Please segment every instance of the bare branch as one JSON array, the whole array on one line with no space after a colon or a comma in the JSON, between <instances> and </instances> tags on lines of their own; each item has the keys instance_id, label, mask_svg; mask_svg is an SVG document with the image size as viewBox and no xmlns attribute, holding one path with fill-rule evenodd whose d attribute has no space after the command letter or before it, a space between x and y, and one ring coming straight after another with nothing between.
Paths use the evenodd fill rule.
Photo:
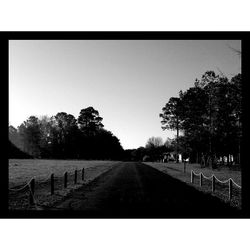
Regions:
<instances>
[{"instance_id":1,"label":"bare branch","mask_svg":"<svg viewBox=\"0 0 250 250\"><path fill-rule=\"evenodd\" d=\"M236 49L232 47L228 44L227 45L228 49L229 48L233 51L239 56L241 57L242 52L241 51L241 50Z\"/></svg>"}]
</instances>

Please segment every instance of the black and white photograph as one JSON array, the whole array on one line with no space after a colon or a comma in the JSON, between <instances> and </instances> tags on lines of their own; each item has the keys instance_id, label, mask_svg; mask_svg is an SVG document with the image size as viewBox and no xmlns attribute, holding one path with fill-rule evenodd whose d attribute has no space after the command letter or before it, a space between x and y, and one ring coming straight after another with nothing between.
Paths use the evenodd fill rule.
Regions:
<instances>
[{"instance_id":1,"label":"black and white photograph","mask_svg":"<svg viewBox=\"0 0 250 250\"><path fill-rule=\"evenodd\" d=\"M98 0L94 1L76 0L68 1L54 0L32 1L2 0L1 4L0 25L1 101L1 128L0 221L1 249L43 250L47 249L130 250L172 250L187 249L198 250L225 249L229 250L248 249L250 209L249 158L249 45L249 3L244 0L229 2L225 0L191 1Z\"/></svg>"},{"instance_id":2,"label":"black and white photograph","mask_svg":"<svg viewBox=\"0 0 250 250\"><path fill-rule=\"evenodd\" d=\"M94 218L241 218L243 205L242 164L243 93L242 88L242 40L233 38L221 39L205 39L189 36L185 39L167 38L155 39L154 35L145 39L126 39L126 34L122 37L114 39L106 37L104 32L104 39L87 37L75 39L68 36L67 39L17 38L8 40L9 73L8 170L8 211L12 214L20 213L26 217L38 216Z\"/></svg>"}]
</instances>

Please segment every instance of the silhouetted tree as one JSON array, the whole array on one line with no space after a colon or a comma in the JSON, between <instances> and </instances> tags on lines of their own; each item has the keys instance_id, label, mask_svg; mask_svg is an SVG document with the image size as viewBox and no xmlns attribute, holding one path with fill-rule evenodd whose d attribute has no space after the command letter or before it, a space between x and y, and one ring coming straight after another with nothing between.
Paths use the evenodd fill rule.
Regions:
<instances>
[{"instance_id":1,"label":"silhouetted tree","mask_svg":"<svg viewBox=\"0 0 250 250\"><path fill-rule=\"evenodd\" d=\"M60 156L64 158L69 158L76 157L77 155L76 148L77 142L78 130L76 120L74 116L70 114L68 114L64 112L58 112L54 118L55 120L55 126L54 137L56 137L56 142L58 149L57 154Z\"/></svg>"},{"instance_id":2,"label":"silhouetted tree","mask_svg":"<svg viewBox=\"0 0 250 250\"><path fill-rule=\"evenodd\" d=\"M112 159L114 160L121 159L123 155L123 149L120 143L118 138L112 134L113 133L104 129L99 129L93 139L94 145L92 152L95 152L99 159Z\"/></svg>"},{"instance_id":3,"label":"silhouetted tree","mask_svg":"<svg viewBox=\"0 0 250 250\"><path fill-rule=\"evenodd\" d=\"M216 157L232 154L238 155L238 161L240 161L240 142L242 128L241 127L241 118L242 110L241 104L242 100L241 83L241 75L239 74L229 81L226 77L217 75L212 71L207 71L200 80L195 81L194 86L184 92L180 91L178 99L171 100L166 105L163 114L159 115L164 118L165 128L169 129L177 127L177 120L180 121L180 126L184 134L180 139L182 142L178 143L178 136L174 143L179 146L178 147L182 153L188 151L193 162L196 153L196 159L199 160L201 154L205 153L206 165L210 159L209 163L213 168Z\"/></svg>"},{"instance_id":4,"label":"silhouetted tree","mask_svg":"<svg viewBox=\"0 0 250 250\"><path fill-rule=\"evenodd\" d=\"M209 122L207 109L208 97L205 90L198 85L198 80L195 81L195 86L190 88L186 91L181 93L182 110L181 114L182 124L182 130L183 128L186 143L195 151L197 162L202 152L208 152L209 148L208 149L209 133ZM194 157L192 153L192 161Z\"/></svg>"},{"instance_id":5,"label":"silhouetted tree","mask_svg":"<svg viewBox=\"0 0 250 250\"><path fill-rule=\"evenodd\" d=\"M52 117L44 116L39 119L33 115L26 121L25 121L16 129L12 126L9 127L9 137L11 141L16 142L20 141L21 148L23 148L25 152L35 157L50 158L99 159L111 159L118 160L124 158L124 151L118 138L109 131L108 131L103 128L102 119L99 115L98 111L93 109L92 107L81 110L78 120L78 124L74 116L65 112L60 112L53 116Z\"/></svg>"},{"instance_id":6,"label":"silhouetted tree","mask_svg":"<svg viewBox=\"0 0 250 250\"><path fill-rule=\"evenodd\" d=\"M103 119L103 118L99 116L99 112L92 107L87 107L89 108L83 109L81 110L77 121L79 127L82 132L89 135L91 134L95 134L96 131L104 127L105 126L101 123Z\"/></svg>"},{"instance_id":7,"label":"silhouetted tree","mask_svg":"<svg viewBox=\"0 0 250 250\"><path fill-rule=\"evenodd\" d=\"M242 130L242 78L241 74L238 74L231 79L231 83L234 87L233 86L234 99L233 99L235 102L235 110L234 112L236 116L237 120L237 126L236 124L237 129L238 153L238 163L242 162L241 161L240 153L241 151Z\"/></svg>"},{"instance_id":8,"label":"silhouetted tree","mask_svg":"<svg viewBox=\"0 0 250 250\"><path fill-rule=\"evenodd\" d=\"M150 137L147 142L146 145L146 155L148 155L150 159L150 160L154 161L158 161L162 159L163 155L163 154L166 150L165 145L164 147L163 141L161 137Z\"/></svg>"},{"instance_id":9,"label":"silhouetted tree","mask_svg":"<svg viewBox=\"0 0 250 250\"><path fill-rule=\"evenodd\" d=\"M162 109L162 113L160 113L160 118L161 116L162 120L161 122L163 126L162 127L163 130L168 129L176 130L177 132L177 142L176 153L178 154L179 151L178 146L179 131L180 131L182 124L181 116L182 110L181 102L180 98L176 97L171 97L166 105ZM176 161L177 163L179 160L177 156Z\"/></svg>"}]
</instances>

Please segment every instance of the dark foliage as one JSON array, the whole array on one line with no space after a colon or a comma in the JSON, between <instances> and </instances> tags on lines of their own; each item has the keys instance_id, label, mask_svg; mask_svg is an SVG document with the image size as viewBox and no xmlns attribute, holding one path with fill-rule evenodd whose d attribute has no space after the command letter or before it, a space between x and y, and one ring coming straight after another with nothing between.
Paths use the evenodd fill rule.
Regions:
<instances>
[{"instance_id":1,"label":"dark foliage","mask_svg":"<svg viewBox=\"0 0 250 250\"><path fill-rule=\"evenodd\" d=\"M175 141L176 147L176 151L189 156L192 162L200 162L203 155L205 159L205 165L211 164L212 168L218 159L224 156L232 155L236 162L240 164L240 146L242 134L242 111L241 74L236 75L229 81L226 77L217 75L212 71L208 71L201 77L201 81L196 79L194 86L184 92L180 91L178 98L170 98L169 102L163 108L160 116L162 119L163 129L173 129L177 130L177 137ZM179 137L179 130L185 134Z\"/></svg>"},{"instance_id":2,"label":"dark foliage","mask_svg":"<svg viewBox=\"0 0 250 250\"><path fill-rule=\"evenodd\" d=\"M103 125L101 122L103 118L99 117L99 112L92 107L81 110L79 117L76 119L73 115L62 112L57 113L55 116L51 117L44 116L39 119L34 116L30 117L20 125L17 129L12 126L9 127L9 137L11 141L27 154L37 158L75 159L89 159L112 160L118 160L124 158L124 151L120 143L118 138L109 131L105 130ZM16 158L17 153L12 153L10 157Z\"/></svg>"}]
</instances>

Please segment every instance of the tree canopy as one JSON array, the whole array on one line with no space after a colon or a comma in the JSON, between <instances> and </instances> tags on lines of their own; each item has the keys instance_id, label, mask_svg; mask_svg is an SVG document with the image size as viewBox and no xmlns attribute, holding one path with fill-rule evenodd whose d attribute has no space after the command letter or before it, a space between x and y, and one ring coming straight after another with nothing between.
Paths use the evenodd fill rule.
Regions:
<instances>
[{"instance_id":1,"label":"tree canopy","mask_svg":"<svg viewBox=\"0 0 250 250\"><path fill-rule=\"evenodd\" d=\"M65 112L60 112L51 117L45 116L38 118L35 116L31 116L19 126L16 130L13 126L9 126L9 141L22 151L36 158L47 158L70 159L122 159L124 151L118 138L109 131L105 129L103 124L101 123L103 119L99 116L99 112L92 107L90 107L81 110L78 119L77 119L72 115Z\"/></svg>"},{"instance_id":2,"label":"tree canopy","mask_svg":"<svg viewBox=\"0 0 250 250\"><path fill-rule=\"evenodd\" d=\"M99 112L92 107L87 107L89 108L83 109L81 110L78 119L78 124L81 131L89 134L92 133L94 133L100 129L104 127L105 126L101 123L103 119L103 118L99 116Z\"/></svg>"},{"instance_id":3,"label":"tree canopy","mask_svg":"<svg viewBox=\"0 0 250 250\"><path fill-rule=\"evenodd\" d=\"M240 160L240 148L242 109L241 74L236 75L230 80L224 76L217 75L212 71L207 71L202 76L200 80L196 79L193 86L185 91L179 91L179 97L171 97L166 105L162 109L160 116L162 119L161 123L163 124L162 129L177 129L176 146L176 150L180 149L181 152L187 152L193 160L199 161L201 154L204 154L211 159L234 154L234 158ZM179 138L178 130L182 130L184 135Z\"/></svg>"}]
</instances>

